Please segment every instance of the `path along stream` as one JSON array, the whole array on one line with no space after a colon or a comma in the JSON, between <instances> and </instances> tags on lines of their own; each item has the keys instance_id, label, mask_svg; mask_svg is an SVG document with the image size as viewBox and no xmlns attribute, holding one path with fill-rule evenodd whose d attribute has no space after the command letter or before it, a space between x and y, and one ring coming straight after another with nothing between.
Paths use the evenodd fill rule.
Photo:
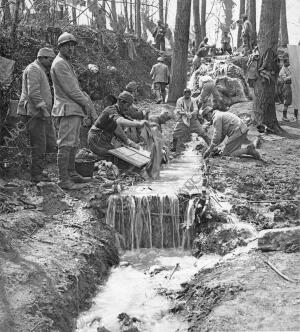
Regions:
<instances>
[{"instance_id":1,"label":"path along stream","mask_svg":"<svg viewBox=\"0 0 300 332\"><path fill-rule=\"evenodd\" d=\"M110 197L106 222L118 230L121 234L128 250L122 255L120 266L113 269L107 282L102 286L94 299L91 309L81 314L77 321L77 332L94 332L101 331L119 332L123 331L166 332L180 332L187 331L188 325L179 314L171 314L172 300L161 293L168 294L180 289L182 283L188 282L193 275L201 269L211 267L222 258L216 255L204 255L200 259L190 256L189 252L181 249L182 234L180 223L184 220L184 216L180 216L180 209L177 196L180 191L190 194L201 191L201 157L193 148L196 142L192 142L179 160L175 160L162 170L159 180L145 182L133 186L119 195ZM122 312L137 319L133 325L138 329L129 330L118 317ZM194 186L187 185L192 177ZM155 273L162 268L163 272Z\"/></svg>"}]
</instances>

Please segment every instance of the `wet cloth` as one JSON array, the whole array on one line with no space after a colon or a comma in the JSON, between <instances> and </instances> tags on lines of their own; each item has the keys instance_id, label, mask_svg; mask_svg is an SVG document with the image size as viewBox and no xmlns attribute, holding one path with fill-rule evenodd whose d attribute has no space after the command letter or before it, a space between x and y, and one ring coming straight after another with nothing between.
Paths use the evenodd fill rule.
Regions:
<instances>
[{"instance_id":1,"label":"wet cloth","mask_svg":"<svg viewBox=\"0 0 300 332\"><path fill-rule=\"evenodd\" d=\"M28 65L25 69L23 73L22 82L22 91L20 99L18 106L17 113L19 115L35 116L36 117L43 118L50 117L52 106L52 96L50 88L49 81L47 76L45 67L36 59L34 62ZM46 112L41 109L42 107L48 110L48 112Z\"/></svg>"},{"instance_id":2,"label":"wet cloth","mask_svg":"<svg viewBox=\"0 0 300 332\"><path fill-rule=\"evenodd\" d=\"M141 131L141 137L143 138L145 145L146 150L151 151L150 160L150 161L146 166L146 171L148 176L152 179L157 179L159 176L161 167L162 157L162 135L158 128L157 127L151 128L147 126L144 126Z\"/></svg>"},{"instance_id":3,"label":"wet cloth","mask_svg":"<svg viewBox=\"0 0 300 332\"><path fill-rule=\"evenodd\" d=\"M223 152L224 155L229 155L233 152L240 148L242 144L246 143L248 128L239 117L231 113L227 112L213 111L213 126L214 130L210 148L213 148L220 144L225 138L227 135L228 139Z\"/></svg>"}]
</instances>

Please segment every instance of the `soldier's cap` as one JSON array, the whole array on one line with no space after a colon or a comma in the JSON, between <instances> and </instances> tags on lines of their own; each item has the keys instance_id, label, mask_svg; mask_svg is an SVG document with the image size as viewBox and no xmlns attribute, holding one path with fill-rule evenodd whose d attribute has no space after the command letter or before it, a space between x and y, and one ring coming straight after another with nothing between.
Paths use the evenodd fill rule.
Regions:
<instances>
[{"instance_id":1,"label":"soldier's cap","mask_svg":"<svg viewBox=\"0 0 300 332\"><path fill-rule=\"evenodd\" d=\"M134 81L132 81L128 83L125 88L127 91L132 92L136 90L137 88L138 87L136 82Z\"/></svg>"},{"instance_id":2,"label":"soldier's cap","mask_svg":"<svg viewBox=\"0 0 300 332\"><path fill-rule=\"evenodd\" d=\"M126 91L121 92L118 96L118 100L122 100L128 103L128 104L132 104L134 100L133 95Z\"/></svg>"},{"instance_id":3,"label":"soldier's cap","mask_svg":"<svg viewBox=\"0 0 300 332\"><path fill-rule=\"evenodd\" d=\"M48 48L44 47L46 48L41 48L38 52L37 57L50 57L55 58L56 55L55 54L53 50L54 49Z\"/></svg>"},{"instance_id":4,"label":"soldier's cap","mask_svg":"<svg viewBox=\"0 0 300 332\"><path fill-rule=\"evenodd\" d=\"M158 57L157 60L159 62L164 62L164 58L162 57Z\"/></svg>"},{"instance_id":5,"label":"soldier's cap","mask_svg":"<svg viewBox=\"0 0 300 332\"><path fill-rule=\"evenodd\" d=\"M213 108L210 106L206 106L201 112L201 114L203 117L207 115L209 113L213 111Z\"/></svg>"},{"instance_id":6,"label":"soldier's cap","mask_svg":"<svg viewBox=\"0 0 300 332\"><path fill-rule=\"evenodd\" d=\"M184 93L191 93L191 89L187 88L185 88L184 91Z\"/></svg>"}]
</instances>

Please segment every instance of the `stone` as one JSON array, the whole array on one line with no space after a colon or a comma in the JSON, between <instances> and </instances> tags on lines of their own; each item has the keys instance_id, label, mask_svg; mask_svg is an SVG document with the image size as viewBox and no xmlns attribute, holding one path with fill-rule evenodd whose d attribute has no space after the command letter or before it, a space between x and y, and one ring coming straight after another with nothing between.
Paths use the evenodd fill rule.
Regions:
<instances>
[{"instance_id":1,"label":"stone","mask_svg":"<svg viewBox=\"0 0 300 332\"><path fill-rule=\"evenodd\" d=\"M275 229L264 230L259 233L258 242L258 249L265 251L273 251L296 252L300 252L300 226L296 227L290 227Z\"/></svg>"}]
</instances>

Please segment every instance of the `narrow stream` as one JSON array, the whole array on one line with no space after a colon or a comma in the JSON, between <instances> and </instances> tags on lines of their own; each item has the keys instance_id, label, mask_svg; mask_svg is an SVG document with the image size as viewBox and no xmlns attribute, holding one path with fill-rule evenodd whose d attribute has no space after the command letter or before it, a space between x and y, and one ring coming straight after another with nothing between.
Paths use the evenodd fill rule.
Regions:
<instances>
[{"instance_id":1,"label":"narrow stream","mask_svg":"<svg viewBox=\"0 0 300 332\"><path fill-rule=\"evenodd\" d=\"M122 256L120 266L113 269L107 283L101 287L93 302L91 309L81 314L77 321L77 332L96 332L100 331L121 332L130 330L123 325L125 321L118 318L121 313L134 320L132 331L149 332L185 332L189 327L180 315L170 313L172 302L171 298L161 294L181 289L181 284L189 281L192 275L204 267L210 267L220 260L219 256L209 255L196 259L181 249L180 229L183 216L179 216L179 203L177 195L184 192L190 195L201 191L201 187L194 184L202 184L201 157L194 149L197 142L193 139L184 152L182 157L173 161L165 168L161 172L159 180L145 182L133 186L119 195L112 195L109 199L106 218L106 222L118 231L124 239L127 249L133 249ZM186 185L192 177L194 183ZM153 272L162 269L158 274Z\"/></svg>"},{"instance_id":2,"label":"narrow stream","mask_svg":"<svg viewBox=\"0 0 300 332\"><path fill-rule=\"evenodd\" d=\"M202 268L208 268L214 266L221 258L216 255L206 255L198 259L187 255L187 253L179 249L138 249L140 250L127 251L123 256L120 266L113 269L109 279L105 285L100 288L99 292L94 299L91 309L81 314L77 321L77 328L76 332L97 332L97 327L104 327L111 332L118 332L123 331L118 318L118 314L125 313L140 320L135 326L142 332L186 332L188 328L187 322L184 321L182 316L168 312L173 302L168 297L159 294L161 290L168 291L175 291L180 289L182 283L189 281L193 274L194 274ZM160 269L164 270L156 274L154 272ZM172 275L176 265L179 266Z\"/></svg>"}]
</instances>

